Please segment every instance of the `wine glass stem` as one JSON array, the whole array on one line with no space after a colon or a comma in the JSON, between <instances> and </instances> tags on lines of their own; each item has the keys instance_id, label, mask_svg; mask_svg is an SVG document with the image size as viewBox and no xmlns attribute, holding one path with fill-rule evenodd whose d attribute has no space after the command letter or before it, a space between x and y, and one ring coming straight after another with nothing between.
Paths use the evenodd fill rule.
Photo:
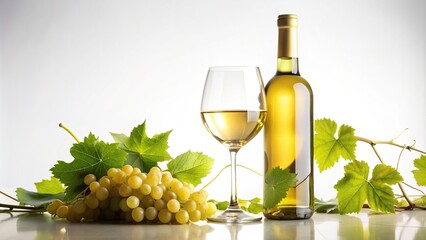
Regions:
<instances>
[{"instance_id":1,"label":"wine glass stem","mask_svg":"<svg viewBox=\"0 0 426 240\"><path fill-rule=\"evenodd\" d=\"M228 208L231 209L238 209L240 208L238 202L237 193L236 174L236 158L238 150L232 149L234 150L230 150L231 171L231 196L230 203Z\"/></svg>"}]
</instances>

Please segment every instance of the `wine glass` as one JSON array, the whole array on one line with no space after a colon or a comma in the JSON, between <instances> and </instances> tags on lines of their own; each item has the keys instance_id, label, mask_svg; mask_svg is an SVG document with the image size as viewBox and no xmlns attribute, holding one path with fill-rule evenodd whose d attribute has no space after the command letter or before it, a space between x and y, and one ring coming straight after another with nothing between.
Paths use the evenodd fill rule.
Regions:
<instances>
[{"instance_id":1,"label":"wine glass","mask_svg":"<svg viewBox=\"0 0 426 240\"><path fill-rule=\"evenodd\" d=\"M236 174L236 160L237 152L247 143L256 136L263 126L266 119L266 104L263 81L258 67L246 67L226 66L224 67L210 67L205 82L201 106L201 115L203 123L209 132L222 144L227 147L230 153L231 167L231 197L229 207L221 214L213 217L209 217L208 220L218 222L249 222L261 220L261 217L243 211L239 206L237 199Z\"/></svg>"}]
</instances>

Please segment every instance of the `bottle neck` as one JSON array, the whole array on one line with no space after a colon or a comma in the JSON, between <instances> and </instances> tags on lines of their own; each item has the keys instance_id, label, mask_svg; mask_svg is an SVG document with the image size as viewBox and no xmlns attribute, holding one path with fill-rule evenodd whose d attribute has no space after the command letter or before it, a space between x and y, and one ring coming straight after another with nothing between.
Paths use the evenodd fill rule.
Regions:
<instances>
[{"instance_id":1,"label":"bottle neck","mask_svg":"<svg viewBox=\"0 0 426 240\"><path fill-rule=\"evenodd\" d=\"M297 25L293 25L289 24L290 25L278 26L278 47L277 74L280 75L288 74L295 75L299 75L298 62L298 49L297 42L298 36L297 29Z\"/></svg>"},{"instance_id":2,"label":"bottle neck","mask_svg":"<svg viewBox=\"0 0 426 240\"><path fill-rule=\"evenodd\" d=\"M277 61L277 75L296 75L300 76L298 65L298 58L296 57L279 57Z\"/></svg>"}]
</instances>

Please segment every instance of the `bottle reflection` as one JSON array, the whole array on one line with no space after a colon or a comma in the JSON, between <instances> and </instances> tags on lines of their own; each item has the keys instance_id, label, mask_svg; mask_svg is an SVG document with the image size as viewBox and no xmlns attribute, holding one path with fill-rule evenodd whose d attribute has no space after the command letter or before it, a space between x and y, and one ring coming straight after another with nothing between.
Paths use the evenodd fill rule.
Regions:
<instances>
[{"instance_id":1,"label":"bottle reflection","mask_svg":"<svg viewBox=\"0 0 426 240\"><path fill-rule=\"evenodd\" d=\"M314 221L313 219L299 220L286 220L282 221L272 220L265 219L263 224L264 228L264 240L275 239L284 239L282 240L291 239L315 239L315 234Z\"/></svg>"}]
</instances>

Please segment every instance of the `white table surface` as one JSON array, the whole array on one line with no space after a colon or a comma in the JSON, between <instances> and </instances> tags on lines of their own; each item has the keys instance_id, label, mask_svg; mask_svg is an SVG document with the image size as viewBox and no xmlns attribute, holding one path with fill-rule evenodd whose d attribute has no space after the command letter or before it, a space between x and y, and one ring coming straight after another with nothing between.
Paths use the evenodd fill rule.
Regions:
<instances>
[{"instance_id":1,"label":"white table surface","mask_svg":"<svg viewBox=\"0 0 426 240\"><path fill-rule=\"evenodd\" d=\"M69 223L64 220L52 219L49 214L24 214L16 213L12 214L0 213L0 239L96 239L166 239L170 240L177 239L308 239L412 239L426 239L426 211L422 210L404 211L395 214L381 215L372 214L369 210L364 210L359 214L346 215L330 214L315 214L310 220L286 221L275 221L264 219L260 222L251 224L226 224L212 223L203 221L196 223L181 225L154 225L99 223Z\"/></svg>"}]
</instances>

